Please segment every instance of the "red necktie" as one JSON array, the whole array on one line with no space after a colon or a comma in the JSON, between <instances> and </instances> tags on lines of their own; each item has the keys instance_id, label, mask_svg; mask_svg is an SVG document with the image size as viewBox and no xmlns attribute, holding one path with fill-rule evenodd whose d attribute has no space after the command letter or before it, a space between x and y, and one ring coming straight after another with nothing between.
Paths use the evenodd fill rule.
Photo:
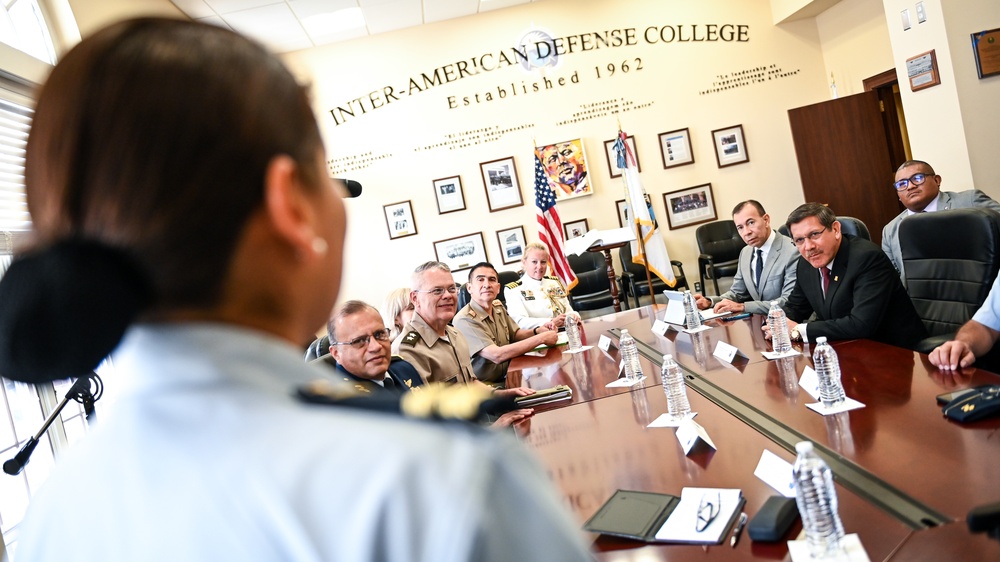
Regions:
<instances>
[{"instance_id":1,"label":"red necktie","mask_svg":"<svg viewBox=\"0 0 1000 562\"><path fill-rule=\"evenodd\" d=\"M830 282L830 269L824 266L821 269L824 297L827 294Z\"/></svg>"}]
</instances>

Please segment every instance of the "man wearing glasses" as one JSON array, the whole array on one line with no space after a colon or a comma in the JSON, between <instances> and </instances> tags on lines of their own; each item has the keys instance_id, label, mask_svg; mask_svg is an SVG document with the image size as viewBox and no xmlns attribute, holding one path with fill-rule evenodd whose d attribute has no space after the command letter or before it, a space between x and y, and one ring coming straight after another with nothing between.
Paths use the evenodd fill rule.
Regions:
<instances>
[{"instance_id":1,"label":"man wearing glasses","mask_svg":"<svg viewBox=\"0 0 1000 562\"><path fill-rule=\"evenodd\" d=\"M328 333L330 340L330 356L335 360L338 374L362 393L392 392L399 394L421 385L423 381L413 366L398 357L390 357L391 339L378 310L364 302L352 300L337 308L328 323Z\"/></svg>"},{"instance_id":2,"label":"man wearing glasses","mask_svg":"<svg viewBox=\"0 0 1000 562\"><path fill-rule=\"evenodd\" d=\"M498 274L492 264L482 261L470 270L468 285L467 285L472 301L456 314L453 324L462 333L469 345L473 369L480 380L492 383L504 382L510 359L522 355L540 345L556 345L558 334L543 327L523 329L509 316L503 304L496 299L500 289Z\"/></svg>"},{"instance_id":3,"label":"man wearing glasses","mask_svg":"<svg viewBox=\"0 0 1000 562\"><path fill-rule=\"evenodd\" d=\"M970 190L959 192L940 191L941 176L935 174L933 169L928 163L917 160L910 160L902 164L896 171L893 185L899 199L906 209L884 227L882 238L882 249L888 256L904 281L903 263L898 234L899 226L902 220L915 213L963 208L984 207L1000 211L1000 205L980 190Z\"/></svg>"},{"instance_id":4,"label":"man wearing glasses","mask_svg":"<svg viewBox=\"0 0 1000 562\"><path fill-rule=\"evenodd\" d=\"M911 349L926 336L924 327L888 258L876 245L865 239L842 235L840 223L831 209L816 203L807 203L796 208L789 216L787 222L793 242L799 251L796 286L783 307L789 319L788 325L793 341L815 341L816 337L824 336L831 340L865 338ZM801 323L815 312L816 319L807 323ZM766 338L771 337L765 325Z\"/></svg>"},{"instance_id":5,"label":"man wearing glasses","mask_svg":"<svg viewBox=\"0 0 1000 562\"><path fill-rule=\"evenodd\" d=\"M412 277L411 301L414 305L414 314L392 345L393 353L412 364L425 382L482 384L474 373L470 358L469 346L462 334L449 323L455 315L457 304L457 288L449 267L442 262L432 261L418 266ZM500 425L508 425L530 415L532 410L522 409L505 414L496 422ZM495 395L513 397L534 394L534 390L522 387L496 390Z\"/></svg>"}]
</instances>

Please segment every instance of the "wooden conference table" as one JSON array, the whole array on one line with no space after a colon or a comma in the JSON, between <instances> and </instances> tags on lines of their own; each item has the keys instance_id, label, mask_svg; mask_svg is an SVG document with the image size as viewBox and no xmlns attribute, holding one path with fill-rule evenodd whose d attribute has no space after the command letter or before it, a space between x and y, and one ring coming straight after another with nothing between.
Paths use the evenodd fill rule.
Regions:
<instances>
[{"instance_id":1,"label":"wooden conference table","mask_svg":"<svg viewBox=\"0 0 1000 562\"><path fill-rule=\"evenodd\" d=\"M809 345L796 346L804 355L768 362L759 352L771 349L760 333L761 316L730 322L712 321L712 329L695 335L670 331L660 337L650 329L662 307L655 305L586 321L584 339L593 349L572 355L553 348L543 357L523 357L512 362L507 384L540 388L566 383L575 390L571 401L536 407L536 415L520 425L524 440L536 452L582 525L617 488L678 494L684 486L741 488L747 500L746 510L751 518L774 491L752 474L765 448L792 463L795 441L811 439L832 468L837 479L841 518L848 533L857 533L871 560L1000 560L1000 542L968 532L964 519L971 508L1000 500L1000 419L961 425L944 419L934 399L938 394L967 387L1000 382L1000 376L972 368L952 376L930 366L925 355L866 340L835 342L847 395L865 404L866 408L824 417L804 407L814 400L798 387L798 377L811 362ZM749 559L790 560L785 543L754 543L744 534L736 548L719 546L653 545L595 535L594 547L602 560L742 560ZM685 456L671 429L645 427L667 409L659 377L659 360L663 353L671 353L687 372L691 408L718 448ZM633 388L605 388L617 378L618 352L605 353L595 347L601 334L616 342L623 327L637 339L646 380ZM720 340L735 346L747 356L728 365L711 355ZM797 523L786 538L795 538L802 528Z\"/></svg>"}]
</instances>

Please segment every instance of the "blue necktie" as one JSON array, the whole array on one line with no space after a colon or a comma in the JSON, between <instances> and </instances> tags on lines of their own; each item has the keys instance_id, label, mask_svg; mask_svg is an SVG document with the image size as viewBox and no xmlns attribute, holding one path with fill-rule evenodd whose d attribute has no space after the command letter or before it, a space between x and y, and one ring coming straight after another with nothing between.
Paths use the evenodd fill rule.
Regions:
<instances>
[{"instance_id":1,"label":"blue necktie","mask_svg":"<svg viewBox=\"0 0 1000 562\"><path fill-rule=\"evenodd\" d=\"M756 254L755 277L755 286L759 288L760 286L760 279L762 274L763 262L762 250L758 248L755 250Z\"/></svg>"}]
</instances>

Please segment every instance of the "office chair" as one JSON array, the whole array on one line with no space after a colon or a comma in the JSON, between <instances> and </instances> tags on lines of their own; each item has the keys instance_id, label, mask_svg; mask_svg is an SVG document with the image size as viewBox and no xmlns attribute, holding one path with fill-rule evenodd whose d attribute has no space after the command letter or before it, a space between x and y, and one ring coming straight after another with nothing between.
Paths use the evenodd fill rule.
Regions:
<instances>
[{"instance_id":1,"label":"office chair","mask_svg":"<svg viewBox=\"0 0 1000 562\"><path fill-rule=\"evenodd\" d=\"M309 345L305 353L304 360L308 362L329 354L330 342L328 335L323 335L322 337L318 338Z\"/></svg>"},{"instance_id":2,"label":"office chair","mask_svg":"<svg viewBox=\"0 0 1000 562\"><path fill-rule=\"evenodd\" d=\"M500 289L497 298L506 308L506 303L504 293L504 288L506 284L517 280L521 277L517 272L507 271L498 272L498 280L500 284ZM460 310L471 301L471 296L467 288L467 284L462 282L459 287L457 307L456 310Z\"/></svg>"},{"instance_id":3,"label":"office chair","mask_svg":"<svg viewBox=\"0 0 1000 562\"><path fill-rule=\"evenodd\" d=\"M578 281L577 285L569 292L568 297L571 307L576 311L593 310L613 306L613 299L605 259L602 253L586 251L578 255L574 254L567 256L570 265L577 277Z\"/></svg>"},{"instance_id":4,"label":"office chair","mask_svg":"<svg viewBox=\"0 0 1000 562\"><path fill-rule=\"evenodd\" d=\"M1000 267L1000 214L989 209L972 208L915 214L900 222L899 235L907 291L930 336L920 344L917 350L928 354L935 347L952 338L955 332L974 315L986 298Z\"/></svg>"},{"instance_id":5,"label":"office chair","mask_svg":"<svg viewBox=\"0 0 1000 562\"><path fill-rule=\"evenodd\" d=\"M700 253L698 260L699 266L699 276L703 290L707 295L707 286L704 278L710 278L713 282L716 295L721 295L717 280L721 277L734 277L738 269L738 261L740 252L746 244L737 231L734 220L722 220L699 226L695 233Z\"/></svg>"},{"instance_id":6,"label":"office chair","mask_svg":"<svg viewBox=\"0 0 1000 562\"><path fill-rule=\"evenodd\" d=\"M622 300L627 300L628 296L632 296L636 308L639 308L639 297L650 294L645 267L632 261L631 244L627 244L619 249L619 256L622 267L621 281L622 295ZM674 289L688 288L686 277L683 270L683 263L678 260L670 260L674 273L676 281ZM671 288L656 275L651 275L653 290L658 293ZM655 303L655 293L653 299Z\"/></svg>"}]
</instances>

